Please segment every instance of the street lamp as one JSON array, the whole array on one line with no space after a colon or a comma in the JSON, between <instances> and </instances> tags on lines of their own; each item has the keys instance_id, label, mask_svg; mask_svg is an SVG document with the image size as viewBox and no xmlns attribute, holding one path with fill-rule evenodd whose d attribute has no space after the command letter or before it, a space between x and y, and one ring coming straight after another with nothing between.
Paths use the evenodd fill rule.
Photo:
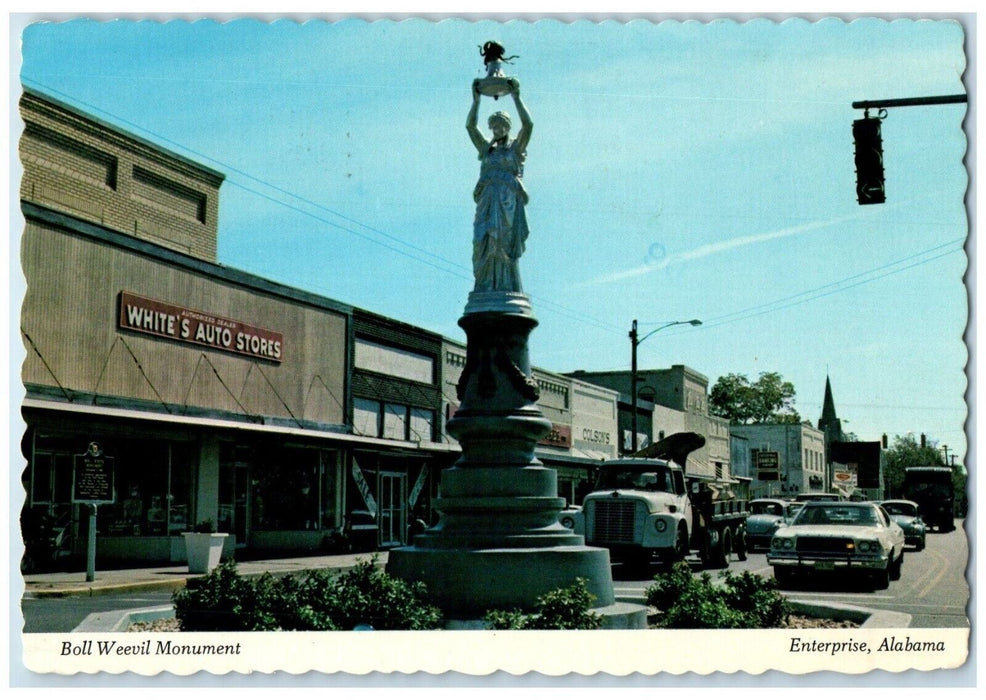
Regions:
<instances>
[{"instance_id":1,"label":"street lamp","mask_svg":"<svg viewBox=\"0 0 986 700\"><path fill-rule=\"evenodd\" d=\"M637 426L637 386L638 382L637 355L637 347L644 341L659 331L672 326L683 325L699 326L703 323L697 319L686 321L675 321L666 323L654 329L642 337L638 338L637 321L634 318L629 336L631 341L632 356L631 371L631 414L632 418L631 453L636 453L638 449Z\"/></svg>"}]
</instances>

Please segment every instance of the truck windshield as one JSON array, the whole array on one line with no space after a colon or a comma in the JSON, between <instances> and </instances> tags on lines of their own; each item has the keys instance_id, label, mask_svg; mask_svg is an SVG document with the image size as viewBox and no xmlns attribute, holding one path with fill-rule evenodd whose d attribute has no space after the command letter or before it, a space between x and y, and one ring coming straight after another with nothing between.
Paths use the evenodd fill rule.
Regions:
<instances>
[{"instance_id":1,"label":"truck windshield","mask_svg":"<svg viewBox=\"0 0 986 700\"><path fill-rule=\"evenodd\" d=\"M644 468L603 470L598 481L597 488L602 489L619 489L674 493L673 483L670 471L666 467L650 467Z\"/></svg>"}]
</instances>

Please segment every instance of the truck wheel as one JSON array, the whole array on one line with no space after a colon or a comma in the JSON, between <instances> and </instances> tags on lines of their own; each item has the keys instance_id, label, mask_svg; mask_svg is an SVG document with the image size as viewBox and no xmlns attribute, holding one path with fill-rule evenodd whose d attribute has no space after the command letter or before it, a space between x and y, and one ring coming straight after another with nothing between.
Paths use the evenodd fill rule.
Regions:
<instances>
[{"instance_id":1,"label":"truck wheel","mask_svg":"<svg viewBox=\"0 0 986 700\"><path fill-rule=\"evenodd\" d=\"M734 549L739 561L746 561L748 548L746 540L746 534L745 529L742 528L737 531L737 537Z\"/></svg>"},{"instance_id":2,"label":"truck wheel","mask_svg":"<svg viewBox=\"0 0 986 700\"><path fill-rule=\"evenodd\" d=\"M725 527L720 534L719 541L714 551L712 559L712 566L716 568L728 568L730 556L732 552L732 534L729 528Z\"/></svg>"},{"instance_id":3,"label":"truck wheel","mask_svg":"<svg viewBox=\"0 0 986 700\"><path fill-rule=\"evenodd\" d=\"M675 541L673 557L675 562L684 560L688 553L688 537L687 530L684 524L682 522L678 527Z\"/></svg>"}]
</instances>

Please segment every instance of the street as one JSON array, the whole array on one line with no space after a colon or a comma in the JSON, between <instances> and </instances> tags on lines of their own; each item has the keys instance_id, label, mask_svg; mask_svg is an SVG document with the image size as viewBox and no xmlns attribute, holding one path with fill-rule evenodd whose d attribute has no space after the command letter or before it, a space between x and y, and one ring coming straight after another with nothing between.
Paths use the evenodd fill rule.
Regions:
<instances>
[{"instance_id":1,"label":"street","mask_svg":"<svg viewBox=\"0 0 986 700\"><path fill-rule=\"evenodd\" d=\"M970 591L965 575L968 558L968 544L963 520L956 520L956 530L950 533L929 532L926 549L917 553L912 547L906 551L901 580L891 582L888 589L879 591L864 590L861 586L843 585L838 581L820 582L816 585L803 584L798 589L782 591L788 596L796 599L880 609L911 614L911 627L968 627L969 622L966 612ZM26 633L54 633L74 630L90 613L154 607L171 603L170 591L128 591L91 597L79 596L56 598L25 598L21 603ZM647 578L627 578L619 564L612 568L617 597L641 600L656 571L652 571ZM745 563L732 556L729 570L735 573L747 571L768 577L773 576L772 567L768 566L765 552L750 553ZM699 574L698 560L689 560ZM718 570L708 570L713 577L718 576Z\"/></svg>"},{"instance_id":2,"label":"street","mask_svg":"<svg viewBox=\"0 0 986 700\"><path fill-rule=\"evenodd\" d=\"M906 550L901 580L891 582L887 590L870 591L860 586L845 584L836 580L804 582L796 589L782 589L784 594L792 598L817 602L850 605L905 613L912 615L911 628L968 627L969 621L966 610L971 595L965 572L968 561L968 543L963 520L956 520L956 529L949 533L929 532L926 549L919 552L910 547ZM768 566L765 552L750 553L745 563L732 556L729 570L735 573L747 571L769 577L773 575L772 567ZM642 596L651 579L625 580L621 578L621 568L618 564L613 571L617 596ZM718 575L717 570L708 570L714 578Z\"/></svg>"},{"instance_id":3,"label":"street","mask_svg":"<svg viewBox=\"0 0 986 700\"><path fill-rule=\"evenodd\" d=\"M24 633L56 633L72 631L90 614L100 612L157 607L171 603L171 591L144 591L142 592L125 592L95 596L81 596L38 598L24 598L21 603L21 608L24 619Z\"/></svg>"}]
</instances>

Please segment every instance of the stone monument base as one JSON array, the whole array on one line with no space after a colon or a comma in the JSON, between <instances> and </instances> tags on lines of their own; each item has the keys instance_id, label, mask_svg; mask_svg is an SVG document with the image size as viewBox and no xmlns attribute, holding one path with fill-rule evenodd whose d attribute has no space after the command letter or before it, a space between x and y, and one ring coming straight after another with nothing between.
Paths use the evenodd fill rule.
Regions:
<instances>
[{"instance_id":1,"label":"stone monument base","mask_svg":"<svg viewBox=\"0 0 986 700\"><path fill-rule=\"evenodd\" d=\"M389 574L408 580L422 581L427 587L429 597L438 602L447 618L463 620L480 619L490 610L529 610L537 597L556 589L571 586L578 577L586 579L589 592L595 596L594 607L603 608L615 605L608 550L583 546L494 549L429 549L412 546L390 550L387 567Z\"/></svg>"}]
</instances>

